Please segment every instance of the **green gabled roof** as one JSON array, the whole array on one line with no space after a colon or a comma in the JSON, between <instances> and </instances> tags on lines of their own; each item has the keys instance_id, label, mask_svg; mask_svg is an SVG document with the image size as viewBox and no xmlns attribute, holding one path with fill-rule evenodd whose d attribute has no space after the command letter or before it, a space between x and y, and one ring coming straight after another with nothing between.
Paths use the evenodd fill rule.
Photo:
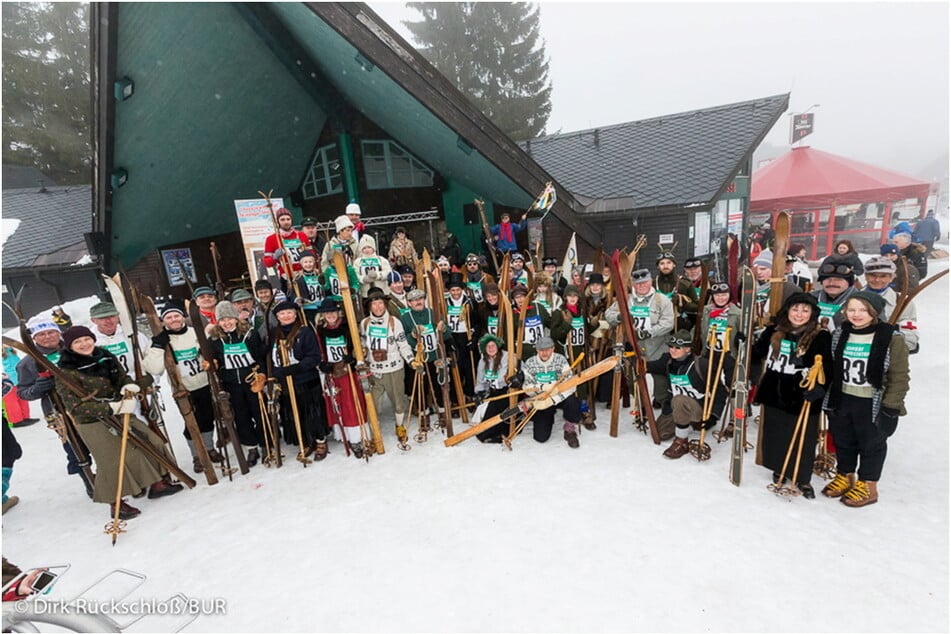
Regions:
<instances>
[{"instance_id":1,"label":"green gabled roof","mask_svg":"<svg viewBox=\"0 0 951 634\"><path fill-rule=\"evenodd\" d=\"M129 171L128 183L113 191L111 224L112 250L128 266L155 246L236 230L233 199L258 197L256 191L267 186L282 194L296 188L326 117L229 3L119 3L116 51L116 78L129 77L135 82L132 98L115 104L113 170L120 167Z\"/></svg>"}]
</instances>

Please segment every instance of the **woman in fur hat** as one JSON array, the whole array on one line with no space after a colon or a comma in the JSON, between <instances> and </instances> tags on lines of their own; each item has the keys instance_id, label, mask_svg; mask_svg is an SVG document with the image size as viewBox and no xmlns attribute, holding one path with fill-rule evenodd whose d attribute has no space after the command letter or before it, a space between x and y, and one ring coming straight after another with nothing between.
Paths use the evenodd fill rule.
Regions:
<instances>
[{"instance_id":1,"label":"woman in fur hat","mask_svg":"<svg viewBox=\"0 0 951 634\"><path fill-rule=\"evenodd\" d=\"M536 274L533 279L533 294L535 301L539 302L550 314L561 308L562 302L562 298L555 292L553 278L547 273L541 272Z\"/></svg>"},{"instance_id":2,"label":"woman in fur hat","mask_svg":"<svg viewBox=\"0 0 951 634\"><path fill-rule=\"evenodd\" d=\"M828 412L830 429L837 449L837 475L821 492L828 497L837 497L848 507L861 507L878 501L878 485L887 451L887 440L897 429L899 416L906 414L904 403L909 383L908 349L900 333L890 324L879 319L886 307L882 297L866 290L851 295L844 307L845 320L833 335L831 344L833 363L831 378L823 407Z\"/></svg>"},{"instance_id":3,"label":"woman in fur hat","mask_svg":"<svg viewBox=\"0 0 951 634\"><path fill-rule=\"evenodd\" d=\"M776 315L775 322L767 326L752 346L752 359L765 359L764 371L756 390L756 400L763 405L760 427L758 456L762 465L773 472L773 483L780 484L790 480L797 469L795 459L791 458L784 473L783 466L804 401L813 403L806 426L798 468L796 485L805 498L812 499L816 496L810 483L816 451L820 411L819 403L823 398L827 386L820 384L809 390L801 386L802 379L813 365L817 356L822 359L823 371L827 381L832 373L831 334L819 324L820 313L816 297L800 292L789 297Z\"/></svg>"},{"instance_id":4,"label":"woman in fur hat","mask_svg":"<svg viewBox=\"0 0 951 634\"><path fill-rule=\"evenodd\" d=\"M397 227L390 245L388 255L392 267L407 265L415 268L418 258L413 242L407 235L403 227Z\"/></svg>"}]
</instances>

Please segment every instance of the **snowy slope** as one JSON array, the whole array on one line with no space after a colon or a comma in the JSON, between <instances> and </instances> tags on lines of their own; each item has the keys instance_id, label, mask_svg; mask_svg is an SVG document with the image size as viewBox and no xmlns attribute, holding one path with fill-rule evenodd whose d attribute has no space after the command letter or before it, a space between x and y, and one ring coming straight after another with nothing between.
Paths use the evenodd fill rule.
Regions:
<instances>
[{"instance_id":1,"label":"snowy slope","mask_svg":"<svg viewBox=\"0 0 951 634\"><path fill-rule=\"evenodd\" d=\"M228 615L200 617L188 631L917 631L948 631L948 281L944 278L918 300L923 352L912 357L912 385L908 411L891 442L877 505L853 510L831 500L780 499L766 490L770 475L747 455L742 487L733 487L727 479L728 445L714 445L711 461L666 460L647 437L636 432L623 412L620 438L607 436L608 412L599 411L599 430L582 434L580 450L569 450L557 431L545 446L520 436L512 452L471 440L449 450L436 435L406 454L396 449L391 422L385 425L387 453L366 463L346 458L338 443L324 462L303 468L292 459L280 470L254 467L249 475L208 487L200 477L198 488L167 499L132 501L143 511L113 549L102 528L109 518L106 506L89 503L78 480L65 474L63 453L54 434L39 424L15 431L25 454L16 465L11 490L22 502L3 518L3 554L22 567L69 562L74 566L54 591L67 598L104 573L119 566L146 573L150 579L137 596L163 598L180 591L196 598L227 598ZM178 414L166 412L178 457L187 456ZM382 419L390 422L389 406L383 406ZM948 266L932 260L933 271Z\"/></svg>"}]
</instances>

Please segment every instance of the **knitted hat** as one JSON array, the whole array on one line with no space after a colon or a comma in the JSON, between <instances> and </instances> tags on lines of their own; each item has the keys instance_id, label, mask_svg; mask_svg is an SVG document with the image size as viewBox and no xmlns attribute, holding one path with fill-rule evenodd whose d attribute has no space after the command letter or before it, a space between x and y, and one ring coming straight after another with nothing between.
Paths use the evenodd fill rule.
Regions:
<instances>
[{"instance_id":1,"label":"knitted hat","mask_svg":"<svg viewBox=\"0 0 951 634\"><path fill-rule=\"evenodd\" d=\"M349 203L346 207L345 214L352 214L360 216L362 212L360 206L356 203Z\"/></svg>"},{"instance_id":2,"label":"knitted hat","mask_svg":"<svg viewBox=\"0 0 951 634\"><path fill-rule=\"evenodd\" d=\"M649 269L639 269L632 272L631 276L634 284L651 281L651 275Z\"/></svg>"},{"instance_id":3,"label":"knitted hat","mask_svg":"<svg viewBox=\"0 0 951 634\"><path fill-rule=\"evenodd\" d=\"M191 299L196 299L202 295L215 295L215 290L210 287L206 286L200 286L195 288Z\"/></svg>"},{"instance_id":4,"label":"knitted hat","mask_svg":"<svg viewBox=\"0 0 951 634\"><path fill-rule=\"evenodd\" d=\"M120 315L115 305L110 302L101 302L94 305L90 308L90 318L94 319L101 318L105 318Z\"/></svg>"},{"instance_id":5,"label":"knitted hat","mask_svg":"<svg viewBox=\"0 0 951 634\"><path fill-rule=\"evenodd\" d=\"M238 289L233 291L231 295L231 302L235 303L241 301L252 300L254 299L250 292L244 289Z\"/></svg>"},{"instance_id":6,"label":"knitted hat","mask_svg":"<svg viewBox=\"0 0 951 634\"><path fill-rule=\"evenodd\" d=\"M52 330L59 332L59 327L47 317L35 317L28 322L28 329L32 337L43 331Z\"/></svg>"},{"instance_id":7,"label":"knitted hat","mask_svg":"<svg viewBox=\"0 0 951 634\"><path fill-rule=\"evenodd\" d=\"M858 299L864 302L874 313L873 317L881 318L886 306L886 303L883 297L878 294L868 291L863 290L855 293L850 296L849 299Z\"/></svg>"},{"instance_id":8,"label":"knitted hat","mask_svg":"<svg viewBox=\"0 0 951 634\"><path fill-rule=\"evenodd\" d=\"M177 313L186 316L184 305L179 300L171 299L166 301L161 310L160 316L163 320L168 314Z\"/></svg>"},{"instance_id":9,"label":"knitted hat","mask_svg":"<svg viewBox=\"0 0 951 634\"><path fill-rule=\"evenodd\" d=\"M771 268L772 266L773 254L771 250L767 249L760 252L754 260L753 262L753 266L757 266Z\"/></svg>"},{"instance_id":10,"label":"knitted hat","mask_svg":"<svg viewBox=\"0 0 951 634\"><path fill-rule=\"evenodd\" d=\"M269 290L273 291L273 287L267 279L263 279L263 278L256 281L254 287L254 291L263 290Z\"/></svg>"},{"instance_id":11,"label":"knitted hat","mask_svg":"<svg viewBox=\"0 0 951 634\"><path fill-rule=\"evenodd\" d=\"M286 310L291 310L295 312L295 315L298 311L298 306L293 302L285 298L277 303L272 309L272 311L275 315L280 312Z\"/></svg>"},{"instance_id":12,"label":"knitted hat","mask_svg":"<svg viewBox=\"0 0 951 634\"><path fill-rule=\"evenodd\" d=\"M895 275L897 270L894 262L885 256L872 256L865 264L865 273L883 273L893 275Z\"/></svg>"},{"instance_id":13,"label":"knitted hat","mask_svg":"<svg viewBox=\"0 0 951 634\"><path fill-rule=\"evenodd\" d=\"M360 238L358 246L358 249L361 255L364 248L367 247L371 247L375 253L377 248L375 239L371 235L364 233Z\"/></svg>"},{"instance_id":14,"label":"knitted hat","mask_svg":"<svg viewBox=\"0 0 951 634\"><path fill-rule=\"evenodd\" d=\"M426 299L426 294L424 290L418 289L412 289L407 295L407 301L414 301L420 299Z\"/></svg>"},{"instance_id":15,"label":"knitted hat","mask_svg":"<svg viewBox=\"0 0 951 634\"><path fill-rule=\"evenodd\" d=\"M341 215L334 220L335 230L338 233L347 228L353 228L354 226L350 219L345 215Z\"/></svg>"},{"instance_id":16,"label":"knitted hat","mask_svg":"<svg viewBox=\"0 0 951 634\"><path fill-rule=\"evenodd\" d=\"M291 211L287 209L282 207L275 211L275 217L279 219L280 217L285 216L289 216L293 217Z\"/></svg>"},{"instance_id":17,"label":"knitted hat","mask_svg":"<svg viewBox=\"0 0 951 634\"><path fill-rule=\"evenodd\" d=\"M95 341L96 337L90 329L85 326L71 326L63 335L64 346L68 349L72 344L76 340L83 337L90 337Z\"/></svg>"},{"instance_id":18,"label":"knitted hat","mask_svg":"<svg viewBox=\"0 0 951 634\"><path fill-rule=\"evenodd\" d=\"M840 278L846 280L849 285L853 285L855 277L852 265L847 259L835 256L827 256L819 266L817 279L820 283L824 280L830 278Z\"/></svg>"},{"instance_id":19,"label":"knitted hat","mask_svg":"<svg viewBox=\"0 0 951 634\"><path fill-rule=\"evenodd\" d=\"M880 254L884 256L888 254L899 254L899 249L897 245L893 243L885 243L880 246Z\"/></svg>"},{"instance_id":20,"label":"knitted hat","mask_svg":"<svg viewBox=\"0 0 951 634\"><path fill-rule=\"evenodd\" d=\"M330 297L325 297L320 304L316 310L317 313L326 313L339 311L341 307L339 303Z\"/></svg>"},{"instance_id":21,"label":"knitted hat","mask_svg":"<svg viewBox=\"0 0 951 634\"><path fill-rule=\"evenodd\" d=\"M397 271L390 271L387 275L387 284L402 283L402 275Z\"/></svg>"},{"instance_id":22,"label":"knitted hat","mask_svg":"<svg viewBox=\"0 0 951 634\"><path fill-rule=\"evenodd\" d=\"M488 333L479 338L478 345L480 352L483 356L486 354L486 347L489 342L493 342L497 345L500 350L504 349L504 345L501 339L498 337L489 333Z\"/></svg>"},{"instance_id":23,"label":"knitted hat","mask_svg":"<svg viewBox=\"0 0 951 634\"><path fill-rule=\"evenodd\" d=\"M550 349L554 348L555 344L554 340L550 336L542 335L537 341L535 345L535 350L541 350Z\"/></svg>"},{"instance_id":24,"label":"knitted hat","mask_svg":"<svg viewBox=\"0 0 951 634\"><path fill-rule=\"evenodd\" d=\"M222 301L217 304L215 308L215 314L216 320L220 321L222 319L226 318L239 319L239 312L232 302L228 301Z\"/></svg>"}]
</instances>

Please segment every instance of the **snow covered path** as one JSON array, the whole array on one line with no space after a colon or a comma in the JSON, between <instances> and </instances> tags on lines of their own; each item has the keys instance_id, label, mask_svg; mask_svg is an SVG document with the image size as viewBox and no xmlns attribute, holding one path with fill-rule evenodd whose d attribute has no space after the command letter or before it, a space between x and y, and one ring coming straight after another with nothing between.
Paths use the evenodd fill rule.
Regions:
<instances>
[{"instance_id":1,"label":"snow covered path","mask_svg":"<svg viewBox=\"0 0 951 634\"><path fill-rule=\"evenodd\" d=\"M20 504L3 518L3 554L22 567L70 562L73 566L54 591L65 599L107 571L121 567L145 573L150 579L137 596L163 599L179 591L196 598L226 598L227 615L201 616L188 631L938 631L948 631L949 452L948 281L945 277L918 300L923 352L911 358L912 382L908 410L891 442L877 505L853 510L827 498L782 500L766 490L770 475L747 455L742 487L732 487L727 478L729 446L714 444L711 461L666 460L647 437L636 432L623 412L620 438L607 436L608 411L599 411L599 430L581 435L581 450L569 450L557 429L545 446L521 436L512 452L471 440L448 450L436 435L406 454L397 450L391 424L385 425L387 453L366 463L345 457L341 446L332 442L329 459L304 469L292 459L280 470L254 467L249 475L209 487L203 483L170 499L131 501L143 511L113 549L103 531L108 507L89 503L77 478L65 475L63 454L55 435L40 424L15 431L25 453L15 468L10 493L21 497ZM166 412L178 457L187 456L178 414ZM136 629L160 628L156 621L144 620Z\"/></svg>"}]
</instances>

